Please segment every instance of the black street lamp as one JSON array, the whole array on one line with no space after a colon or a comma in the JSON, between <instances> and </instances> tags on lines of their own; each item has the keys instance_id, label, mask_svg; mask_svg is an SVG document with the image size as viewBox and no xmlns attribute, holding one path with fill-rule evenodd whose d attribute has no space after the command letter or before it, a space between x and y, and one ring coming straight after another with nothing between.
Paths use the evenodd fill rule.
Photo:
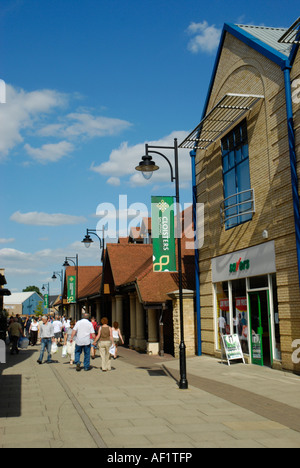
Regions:
<instances>
[{"instance_id":1,"label":"black street lamp","mask_svg":"<svg viewBox=\"0 0 300 468\"><path fill-rule=\"evenodd\" d=\"M57 271L53 272L53 274L51 278L54 282L57 278L56 274L57 275L59 276L61 283L61 313L63 316L63 270L59 271L61 272Z\"/></svg>"},{"instance_id":2,"label":"black street lamp","mask_svg":"<svg viewBox=\"0 0 300 468\"><path fill-rule=\"evenodd\" d=\"M103 249L104 249L104 232L105 230L103 226L103 229L100 231L96 229L87 229L87 232L84 238L81 242L85 245L86 248L89 248L94 241L93 240L90 236L90 234L91 234L97 237L100 243L100 250ZM102 239L98 236L97 232L102 232Z\"/></svg>"},{"instance_id":3,"label":"black street lamp","mask_svg":"<svg viewBox=\"0 0 300 468\"><path fill-rule=\"evenodd\" d=\"M177 236L178 258L179 288L180 312L180 329L181 333L180 352L180 376L179 389L188 389L188 385L186 367L186 348L184 340L184 324L183 301L183 285L182 262L181 233L180 205L179 184L179 173L178 150L178 142L175 137L173 147L165 146L151 146L147 144L145 145L146 153L139 165L136 168L137 171L142 172L147 181L152 177L153 173L159 169L149 153L157 154L165 159L169 165L171 173L171 182L175 181L176 191L175 198L176 196L177 214ZM175 177L173 167L169 159L163 154L156 149L170 150L174 150L175 170Z\"/></svg>"}]
</instances>

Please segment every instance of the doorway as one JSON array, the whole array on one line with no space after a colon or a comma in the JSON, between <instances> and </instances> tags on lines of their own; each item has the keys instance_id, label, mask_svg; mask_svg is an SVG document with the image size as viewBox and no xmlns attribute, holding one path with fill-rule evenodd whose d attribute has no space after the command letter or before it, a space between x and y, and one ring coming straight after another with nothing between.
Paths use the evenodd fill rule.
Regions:
<instances>
[{"instance_id":1,"label":"doorway","mask_svg":"<svg viewBox=\"0 0 300 468\"><path fill-rule=\"evenodd\" d=\"M252 363L261 366L272 366L273 362L272 344L271 335L271 326L270 307L269 290L260 290L262 291L249 292L249 318L251 334L250 339L251 353Z\"/></svg>"}]
</instances>

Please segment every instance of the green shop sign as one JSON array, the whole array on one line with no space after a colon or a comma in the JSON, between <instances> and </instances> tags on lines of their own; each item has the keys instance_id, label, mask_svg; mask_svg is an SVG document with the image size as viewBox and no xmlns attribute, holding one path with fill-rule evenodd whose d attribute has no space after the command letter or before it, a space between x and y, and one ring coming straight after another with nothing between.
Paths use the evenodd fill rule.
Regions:
<instances>
[{"instance_id":1,"label":"green shop sign","mask_svg":"<svg viewBox=\"0 0 300 468\"><path fill-rule=\"evenodd\" d=\"M177 272L176 264L175 241L174 216L174 197L152 197L152 228L153 250L153 272Z\"/></svg>"},{"instance_id":2,"label":"green shop sign","mask_svg":"<svg viewBox=\"0 0 300 468\"><path fill-rule=\"evenodd\" d=\"M249 270L250 266L250 260L248 260L242 261L241 257L237 263L230 264L229 268L229 272L232 273L236 273L239 271Z\"/></svg>"},{"instance_id":3,"label":"green shop sign","mask_svg":"<svg viewBox=\"0 0 300 468\"><path fill-rule=\"evenodd\" d=\"M76 276L68 276L67 283L67 302L70 303L75 303L76 301Z\"/></svg>"}]
</instances>

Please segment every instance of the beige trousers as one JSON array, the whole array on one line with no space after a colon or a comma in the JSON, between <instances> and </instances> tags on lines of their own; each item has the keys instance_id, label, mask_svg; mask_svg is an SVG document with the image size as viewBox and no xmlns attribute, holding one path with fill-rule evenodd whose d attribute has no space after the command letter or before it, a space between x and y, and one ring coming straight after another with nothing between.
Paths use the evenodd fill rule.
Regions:
<instances>
[{"instance_id":1,"label":"beige trousers","mask_svg":"<svg viewBox=\"0 0 300 468\"><path fill-rule=\"evenodd\" d=\"M100 352L100 356L102 360L102 370L105 371L110 371L111 369L111 357L109 351L109 350L111 346L111 341L100 341L99 348Z\"/></svg>"}]
</instances>

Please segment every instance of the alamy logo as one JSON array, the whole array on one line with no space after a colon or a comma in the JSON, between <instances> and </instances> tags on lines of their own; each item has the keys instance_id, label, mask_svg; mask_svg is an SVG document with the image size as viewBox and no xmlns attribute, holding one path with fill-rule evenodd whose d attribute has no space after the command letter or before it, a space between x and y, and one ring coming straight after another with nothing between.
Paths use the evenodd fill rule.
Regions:
<instances>
[{"instance_id":1,"label":"alamy logo","mask_svg":"<svg viewBox=\"0 0 300 468\"><path fill-rule=\"evenodd\" d=\"M300 102L300 79L297 79L292 82L292 90L294 90L292 93L292 100L294 104L299 104Z\"/></svg>"},{"instance_id":2,"label":"alamy logo","mask_svg":"<svg viewBox=\"0 0 300 468\"><path fill-rule=\"evenodd\" d=\"M293 341L292 346L293 349L296 348L292 355L292 362L295 364L299 364L300 362L300 340L298 339L297 339Z\"/></svg>"}]
</instances>

